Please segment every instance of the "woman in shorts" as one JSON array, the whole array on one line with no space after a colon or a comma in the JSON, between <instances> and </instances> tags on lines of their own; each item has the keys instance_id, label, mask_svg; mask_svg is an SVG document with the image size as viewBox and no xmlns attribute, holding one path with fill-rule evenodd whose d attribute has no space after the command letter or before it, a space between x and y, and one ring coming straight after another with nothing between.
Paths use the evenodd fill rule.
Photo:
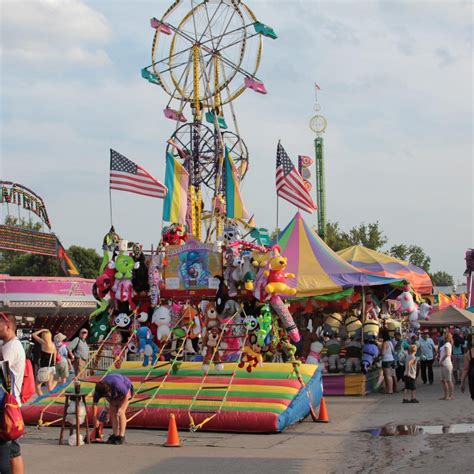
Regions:
<instances>
[{"instance_id":1,"label":"woman in shorts","mask_svg":"<svg viewBox=\"0 0 474 474\"><path fill-rule=\"evenodd\" d=\"M444 339L444 343L440 350L440 359L439 359L441 370L441 380L443 391L443 395L439 400L453 400L454 398L453 394L454 390L453 382L452 377L453 372L452 353L452 348L453 338L452 334L448 332Z\"/></svg>"}]
</instances>

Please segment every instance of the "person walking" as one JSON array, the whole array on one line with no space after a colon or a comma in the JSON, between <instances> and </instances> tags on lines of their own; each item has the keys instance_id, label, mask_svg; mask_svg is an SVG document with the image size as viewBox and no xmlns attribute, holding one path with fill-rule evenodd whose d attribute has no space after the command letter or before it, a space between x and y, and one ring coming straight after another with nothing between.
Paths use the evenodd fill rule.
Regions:
<instances>
[{"instance_id":1,"label":"person walking","mask_svg":"<svg viewBox=\"0 0 474 474\"><path fill-rule=\"evenodd\" d=\"M453 364L453 373L455 384L461 384L461 376L463 371L464 351L464 347L465 341L463 336L458 328L454 329L453 340L452 358Z\"/></svg>"},{"instance_id":2,"label":"person walking","mask_svg":"<svg viewBox=\"0 0 474 474\"><path fill-rule=\"evenodd\" d=\"M452 378L453 367L452 360L452 348L453 336L448 332L444 338L444 343L440 351L440 361L439 359L441 370L441 379L443 390L443 395L439 400L454 400L453 391L454 393L454 388Z\"/></svg>"},{"instance_id":3,"label":"person walking","mask_svg":"<svg viewBox=\"0 0 474 474\"><path fill-rule=\"evenodd\" d=\"M54 336L54 341L58 355L56 364L55 366L58 383L62 384L66 382L70 372L72 365L69 359L69 355L67 347L64 342L67 338L64 334L59 333Z\"/></svg>"},{"instance_id":4,"label":"person walking","mask_svg":"<svg viewBox=\"0 0 474 474\"><path fill-rule=\"evenodd\" d=\"M79 336L72 340L68 347L69 356L72 361L76 378L83 370L85 372L81 375L87 378L87 371L84 370L86 367L89 356L89 347L86 340L88 335L88 329L82 328L79 333Z\"/></svg>"},{"instance_id":5,"label":"person walking","mask_svg":"<svg viewBox=\"0 0 474 474\"><path fill-rule=\"evenodd\" d=\"M385 393L390 394L394 393L396 390L396 383L393 372L395 363L395 359L394 357L395 353L394 348L389 335L388 331L384 330L382 333L382 338L383 342L382 347L382 364L385 386Z\"/></svg>"},{"instance_id":6,"label":"person walking","mask_svg":"<svg viewBox=\"0 0 474 474\"><path fill-rule=\"evenodd\" d=\"M416 358L417 346L415 345L411 345L408 350L408 355L406 359L405 368L405 383L404 396L403 403L420 403L416 398L416 392L417 362ZM409 392L411 392L410 398L408 398Z\"/></svg>"},{"instance_id":7,"label":"person walking","mask_svg":"<svg viewBox=\"0 0 474 474\"><path fill-rule=\"evenodd\" d=\"M21 407L21 392L25 369L25 352L23 347L16 335L16 320L13 315L2 312L0 314L0 341L2 341L0 352L0 360L8 362L11 380L12 393ZM0 472L3 474L24 474L24 465L18 440L8 441L0 440Z\"/></svg>"},{"instance_id":8,"label":"person walking","mask_svg":"<svg viewBox=\"0 0 474 474\"><path fill-rule=\"evenodd\" d=\"M107 444L123 445L125 441L125 434L127 421L126 412L129 402L133 395L133 386L131 380L120 374L109 374L96 384L93 396L92 419L93 427L97 427L97 406L100 399L105 398L109 404L109 414L113 432L107 441Z\"/></svg>"},{"instance_id":9,"label":"person walking","mask_svg":"<svg viewBox=\"0 0 474 474\"><path fill-rule=\"evenodd\" d=\"M429 336L428 330L424 330L421 338L419 342L420 350L420 359L421 377L424 385L428 380L430 385L433 384L434 379L433 370L433 364L436 352L436 347L433 340Z\"/></svg>"},{"instance_id":10,"label":"person walking","mask_svg":"<svg viewBox=\"0 0 474 474\"><path fill-rule=\"evenodd\" d=\"M49 392L53 390L56 384L54 379L56 359L56 348L53 342L51 332L47 329L40 329L32 334L33 339L40 344L41 350L39 360L39 367L36 378L36 391L39 396L43 395L42 386L45 382Z\"/></svg>"},{"instance_id":11,"label":"person walking","mask_svg":"<svg viewBox=\"0 0 474 474\"><path fill-rule=\"evenodd\" d=\"M467 377L471 400L474 401L474 351L473 336L469 335L467 339L467 348L466 352L464 356L464 366L461 379L461 392L464 393L465 389L465 381Z\"/></svg>"}]
</instances>

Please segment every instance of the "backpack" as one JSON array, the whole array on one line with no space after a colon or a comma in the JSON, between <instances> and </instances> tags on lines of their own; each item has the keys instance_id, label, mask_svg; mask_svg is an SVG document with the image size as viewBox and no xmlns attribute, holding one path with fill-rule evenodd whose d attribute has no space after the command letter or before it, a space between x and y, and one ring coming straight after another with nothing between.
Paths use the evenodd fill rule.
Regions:
<instances>
[{"instance_id":1,"label":"backpack","mask_svg":"<svg viewBox=\"0 0 474 474\"><path fill-rule=\"evenodd\" d=\"M23 435L25 431L25 427L22 415L21 410L15 397L11 394L7 392L5 395L3 407L3 413L0 422L0 440L7 441L15 440Z\"/></svg>"},{"instance_id":2,"label":"backpack","mask_svg":"<svg viewBox=\"0 0 474 474\"><path fill-rule=\"evenodd\" d=\"M32 363L30 359L25 359L25 368L23 382L21 389L20 395L20 399L22 404L27 402L31 398L35 392L35 381L33 368Z\"/></svg>"}]
</instances>

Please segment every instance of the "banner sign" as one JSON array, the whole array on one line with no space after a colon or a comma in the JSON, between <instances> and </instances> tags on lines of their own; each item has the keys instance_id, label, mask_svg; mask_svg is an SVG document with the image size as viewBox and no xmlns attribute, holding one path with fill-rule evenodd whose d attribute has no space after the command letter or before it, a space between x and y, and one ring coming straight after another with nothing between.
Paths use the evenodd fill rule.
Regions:
<instances>
[{"instance_id":1,"label":"banner sign","mask_svg":"<svg viewBox=\"0 0 474 474\"><path fill-rule=\"evenodd\" d=\"M37 215L41 220L45 224L51 229L51 224L42 198L29 189L19 184L7 181L0 181L1 190L0 199L0 204L15 205L19 206L26 210L30 211Z\"/></svg>"},{"instance_id":2,"label":"banner sign","mask_svg":"<svg viewBox=\"0 0 474 474\"><path fill-rule=\"evenodd\" d=\"M219 286L219 279L215 276L221 276L223 272L222 267L222 254L218 252L215 244L204 244L194 240L189 240L185 245L179 246L170 246L166 247L165 254L166 265L164 269L164 274L165 288L163 291L163 296L178 296L207 295L214 296Z\"/></svg>"}]
</instances>

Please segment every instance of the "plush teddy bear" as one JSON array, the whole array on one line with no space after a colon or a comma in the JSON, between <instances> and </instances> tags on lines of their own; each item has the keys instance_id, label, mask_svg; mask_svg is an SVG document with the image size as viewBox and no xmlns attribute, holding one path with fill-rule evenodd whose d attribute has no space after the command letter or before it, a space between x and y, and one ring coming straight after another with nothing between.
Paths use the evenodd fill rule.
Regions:
<instances>
[{"instance_id":1,"label":"plush teddy bear","mask_svg":"<svg viewBox=\"0 0 474 474\"><path fill-rule=\"evenodd\" d=\"M220 317L217 311L216 306L214 302L208 302L204 309L203 313L204 319L202 336L205 337L207 331L213 327L219 328L221 323L220 322Z\"/></svg>"},{"instance_id":2,"label":"plush teddy bear","mask_svg":"<svg viewBox=\"0 0 474 474\"><path fill-rule=\"evenodd\" d=\"M221 329L218 327L211 327L203 339L203 350L202 348L203 362L202 369L206 372L208 371L211 363L215 363L215 368L218 372L223 370L223 366L221 357L222 355L219 349L219 342L221 334Z\"/></svg>"},{"instance_id":3,"label":"plush teddy bear","mask_svg":"<svg viewBox=\"0 0 474 474\"><path fill-rule=\"evenodd\" d=\"M267 276L267 283L264 290L269 294L286 295L296 295L296 289L289 287L285 282L285 278L293 278L296 276L292 273L285 273L284 271L287 265L287 258L280 256L275 256L270 261L270 270L265 272L265 276Z\"/></svg>"},{"instance_id":4,"label":"plush teddy bear","mask_svg":"<svg viewBox=\"0 0 474 474\"><path fill-rule=\"evenodd\" d=\"M269 252L267 253L257 251L253 251L252 256L252 264L256 270L255 278L253 284L254 288L253 293L255 298L260 301L264 301L267 297L267 295L265 291L265 287L267 283L267 278L265 274L269 269L269 264L270 256Z\"/></svg>"}]
</instances>

